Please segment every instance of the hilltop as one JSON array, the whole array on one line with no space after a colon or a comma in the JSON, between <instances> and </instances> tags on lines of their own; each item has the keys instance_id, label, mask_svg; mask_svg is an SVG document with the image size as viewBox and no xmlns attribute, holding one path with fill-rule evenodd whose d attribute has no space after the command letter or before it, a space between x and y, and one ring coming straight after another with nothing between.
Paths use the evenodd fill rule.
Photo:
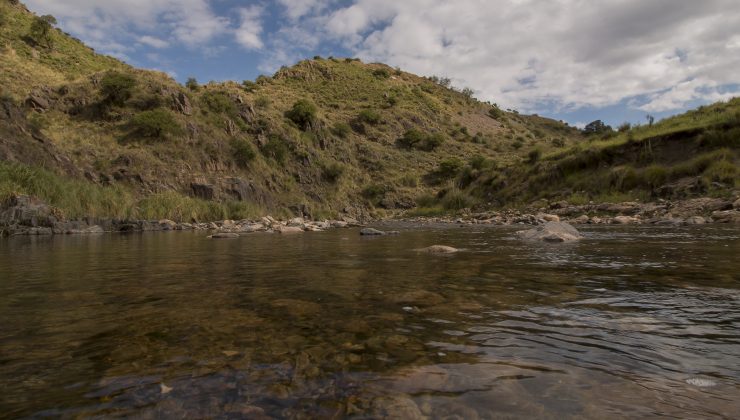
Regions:
<instances>
[{"instance_id":1,"label":"hilltop","mask_svg":"<svg viewBox=\"0 0 740 420\"><path fill-rule=\"evenodd\" d=\"M738 100L720 104L652 125L590 135L561 122L533 115L524 115L476 100L469 91L453 89L445 79L420 77L385 65L350 58L316 57L251 81L200 84L193 80L183 86L164 73L134 68L118 60L100 54L51 25L43 37L33 26L40 20L19 3L4 0L0 5L0 200L18 194L34 195L58 209L66 217L167 218L179 221L252 218L270 213L282 217L386 217L398 214L423 215L466 209L525 205L537 201L646 200L668 195L669 185L695 179L697 188L673 188L685 196L711 195L731 198L738 185Z\"/></svg>"}]
</instances>

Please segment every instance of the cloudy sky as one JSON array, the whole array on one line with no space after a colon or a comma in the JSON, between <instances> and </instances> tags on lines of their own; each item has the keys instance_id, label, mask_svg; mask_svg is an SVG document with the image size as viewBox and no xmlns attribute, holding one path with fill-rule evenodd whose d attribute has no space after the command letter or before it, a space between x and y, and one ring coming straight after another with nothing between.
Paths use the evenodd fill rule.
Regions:
<instances>
[{"instance_id":1,"label":"cloudy sky","mask_svg":"<svg viewBox=\"0 0 740 420\"><path fill-rule=\"evenodd\" d=\"M272 0L24 0L33 12L56 15L62 28L102 52L119 57L132 65L166 71L182 82L192 76L200 81L253 79L260 74L271 74L278 68L315 55L344 57L357 56L368 62L383 62L420 75L449 76L457 87L471 87L479 98L528 113L537 113L580 124L599 118L616 125L624 121L643 122L647 112L659 118L707 103L740 95L740 0Z\"/></svg>"}]
</instances>

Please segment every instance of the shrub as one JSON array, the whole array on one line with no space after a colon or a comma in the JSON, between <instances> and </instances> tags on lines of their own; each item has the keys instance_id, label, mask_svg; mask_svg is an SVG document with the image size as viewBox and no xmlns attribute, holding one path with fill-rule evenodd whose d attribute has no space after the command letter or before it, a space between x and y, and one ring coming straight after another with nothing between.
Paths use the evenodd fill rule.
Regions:
<instances>
[{"instance_id":1,"label":"shrub","mask_svg":"<svg viewBox=\"0 0 740 420\"><path fill-rule=\"evenodd\" d=\"M655 188L663 184L667 180L668 176L668 171L664 166L655 164L647 167L643 169L642 174L642 179L645 185L651 188Z\"/></svg>"},{"instance_id":2,"label":"shrub","mask_svg":"<svg viewBox=\"0 0 740 420\"><path fill-rule=\"evenodd\" d=\"M201 100L209 110L215 113L223 113L232 116L237 114L237 108L235 103L230 99L226 93L215 91L208 91L201 96Z\"/></svg>"},{"instance_id":3,"label":"shrub","mask_svg":"<svg viewBox=\"0 0 740 420\"><path fill-rule=\"evenodd\" d=\"M317 115L317 109L315 105L309 101L304 99L301 99L294 103L293 107L289 110L285 112L285 116L299 127L304 130L308 129L315 120Z\"/></svg>"},{"instance_id":4,"label":"shrub","mask_svg":"<svg viewBox=\"0 0 740 420\"><path fill-rule=\"evenodd\" d=\"M136 81L132 76L114 71L110 71L104 75L100 83L102 93L104 97L104 102L111 105L123 106L127 100L131 98L134 88L136 85Z\"/></svg>"},{"instance_id":5,"label":"shrub","mask_svg":"<svg viewBox=\"0 0 740 420\"><path fill-rule=\"evenodd\" d=\"M440 162L436 171L436 174L440 177L444 179L450 179L455 177L460 171L464 166L463 162L456 158L450 158L444 160Z\"/></svg>"},{"instance_id":6,"label":"shrub","mask_svg":"<svg viewBox=\"0 0 740 420\"><path fill-rule=\"evenodd\" d=\"M57 19L50 15L46 15L35 17L30 28L30 36L38 45L45 44L49 49L52 45L52 41L51 33L53 26L57 24Z\"/></svg>"},{"instance_id":7,"label":"shrub","mask_svg":"<svg viewBox=\"0 0 740 420\"><path fill-rule=\"evenodd\" d=\"M625 122L618 126L618 132L622 133L625 132L629 131L631 128L631 123L627 122Z\"/></svg>"},{"instance_id":8,"label":"shrub","mask_svg":"<svg viewBox=\"0 0 740 420\"><path fill-rule=\"evenodd\" d=\"M375 125L381 122L381 115L377 111L367 109L360 111L356 119L360 122Z\"/></svg>"},{"instance_id":9,"label":"shrub","mask_svg":"<svg viewBox=\"0 0 740 420\"><path fill-rule=\"evenodd\" d=\"M475 155L470 159L469 164L472 168L477 170L481 170L489 166L490 166L491 162L490 160L481 155Z\"/></svg>"},{"instance_id":10,"label":"shrub","mask_svg":"<svg viewBox=\"0 0 740 420\"><path fill-rule=\"evenodd\" d=\"M349 124L342 122L338 122L336 123L335 123L331 130L333 134L341 138L346 138L349 134L351 132L351 128Z\"/></svg>"},{"instance_id":11,"label":"shrub","mask_svg":"<svg viewBox=\"0 0 740 420\"><path fill-rule=\"evenodd\" d=\"M269 107L271 103L270 99L266 96L262 95L262 96L257 97L255 101L255 105L259 108L264 109L270 108Z\"/></svg>"},{"instance_id":12,"label":"shrub","mask_svg":"<svg viewBox=\"0 0 740 420\"><path fill-rule=\"evenodd\" d=\"M426 134L416 129L410 129L404 133L404 135L397 142L400 147L408 149L412 149L413 148L428 151L432 151L444 143L445 137L440 133L430 134Z\"/></svg>"},{"instance_id":13,"label":"shrub","mask_svg":"<svg viewBox=\"0 0 740 420\"><path fill-rule=\"evenodd\" d=\"M335 183L343 175L345 168L340 164L336 162L331 163L322 167L322 174L325 179L330 182Z\"/></svg>"},{"instance_id":14,"label":"shrub","mask_svg":"<svg viewBox=\"0 0 740 420\"><path fill-rule=\"evenodd\" d=\"M523 141L521 137L519 137L512 143L512 147L515 149L519 149L524 145Z\"/></svg>"},{"instance_id":15,"label":"shrub","mask_svg":"<svg viewBox=\"0 0 740 420\"><path fill-rule=\"evenodd\" d=\"M488 116L496 120L498 120L505 115L503 113L498 107L493 106L495 107L490 108L488 112Z\"/></svg>"},{"instance_id":16,"label":"shrub","mask_svg":"<svg viewBox=\"0 0 740 420\"><path fill-rule=\"evenodd\" d=\"M231 140L231 145L233 152L233 156L237 165L245 169L249 164L256 156L255 150L250 142L246 139L241 139L235 138Z\"/></svg>"},{"instance_id":17,"label":"shrub","mask_svg":"<svg viewBox=\"0 0 740 420\"><path fill-rule=\"evenodd\" d=\"M372 73L376 78L383 79L387 79L390 77L390 73L387 69L383 68L377 68L379 69L375 69Z\"/></svg>"},{"instance_id":18,"label":"shrub","mask_svg":"<svg viewBox=\"0 0 740 420\"><path fill-rule=\"evenodd\" d=\"M182 133L182 128L179 123L174 117L170 111L160 108L149 111L143 111L133 117L130 124L136 133L144 137L153 138L164 138L170 135L177 135Z\"/></svg>"},{"instance_id":19,"label":"shrub","mask_svg":"<svg viewBox=\"0 0 740 420\"><path fill-rule=\"evenodd\" d=\"M471 207L473 201L465 193L457 189L453 189L445 194L441 201L442 206L446 210L460 210Z\"/></svg>"},{"instance_id":20,"label":"shrub","mask_svg":"<svg viewBox=\"0 0 740 420\"><path fill-rule=\"evenodd\" d=\"M271 158L280 163L284 163L289 150L287 143L285 139L277 135L270 135L268 141L261 148L261 152L267 157Z\"/></svg>"},{"instance_id":21,"label":"shrub","mask_svg":"<svg viewBox=\"0 0 740 420\"><path fill-rule=\"evenodd\" d=\"M192 91L196 91L199 90L200 86L196 79L192 77L188 78L185 84L186 87Z\"/></svg>"},{"instance_id":22,"label":"shrub","mask_svg":"<svg viewBox=\"0 0 740 420\"><path fill-rule=\"evenodd\" d=\"M529 151L528 155L528 159L529 163L536 163L540 158L542 154L542 151L537 148L530 151Z\"/></svg>"},{"instance_id":23,"label":"shrub","mask_svg":"<svg viewBox=\"0 0 740 420\"><path fill-rule=\"evenodd\" d=\"M254 92L258 87L257 83L254 82L249 80L244 80L242 83L242 88L247 92Z\"/></svg>"},{"instance_id":24,"label":"shrub","mask_svg":"<svg viewBox=\"0 0 740 420\"><path fill-rule=\"evenodd\" d=\"M389 189L388 187L378 184L373 184L364 188L361 194L365 198L370 200L374 200L384 196Z\"/></svg>"},{"instance_id":25,"label":"shrub","mask_svg":"<svg viewBox=\"0 0 740 420\"><path fill-rule=\"evenodd\" d=\"M713 163L709 167L703 174L711 181L723 183L727 183L733 186L738 178L738 167L728 160L720 160Z\"/></svg>"}]
</instances>

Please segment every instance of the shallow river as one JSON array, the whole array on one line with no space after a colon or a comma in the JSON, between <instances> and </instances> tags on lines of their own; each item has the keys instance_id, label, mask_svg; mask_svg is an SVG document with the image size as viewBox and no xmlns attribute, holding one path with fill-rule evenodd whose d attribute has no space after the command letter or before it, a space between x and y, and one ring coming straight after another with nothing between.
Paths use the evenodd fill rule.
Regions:
<instances>
[{"instance_id":1,"label":"shallow river","mask_svg":"<svg viewBox=\"0 0 740 420\"><path fill-rule=\"evenodd\" d=\"M95 416L251 418L603 418L673 416L683 418L740 418L740 229L720 225L688 228L584 227L585 240L575 245L532 245L512 239L512 228L394 225L400 236L364 238L355 229L293 235L255 234L235 240L208 240L204 233L182 232L74 237L0 239L0 417L81 417ZM465 250L451 256L427 255L413 250L435 244L451 245Z\"/></svg>"}]
</instances>

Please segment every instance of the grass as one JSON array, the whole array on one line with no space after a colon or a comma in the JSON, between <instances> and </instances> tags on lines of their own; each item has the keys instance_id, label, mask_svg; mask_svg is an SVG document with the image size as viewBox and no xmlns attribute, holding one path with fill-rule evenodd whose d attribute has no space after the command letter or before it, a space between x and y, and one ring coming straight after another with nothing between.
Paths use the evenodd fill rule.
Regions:
<instances>
[{"instance_id":1,"label":"grass","mask_svg":"<svg viewBox=\"0 0 740 420\"><path fill-rule=\"evenodd\" d=\"M216 202L197 199L172 191L150 195L143 198L139 198L122 186L100 186L88 182L66 178L41 168L36 168L14 163L0 162L0 202L4 202L13 195L19 194L34 196L61 211L66 218L96 217L101 218L132 219L170 219L176 221L210 221L228 219L256 218L266 214L263 208L247 202Z\"/></svg>"}]
</instances>

